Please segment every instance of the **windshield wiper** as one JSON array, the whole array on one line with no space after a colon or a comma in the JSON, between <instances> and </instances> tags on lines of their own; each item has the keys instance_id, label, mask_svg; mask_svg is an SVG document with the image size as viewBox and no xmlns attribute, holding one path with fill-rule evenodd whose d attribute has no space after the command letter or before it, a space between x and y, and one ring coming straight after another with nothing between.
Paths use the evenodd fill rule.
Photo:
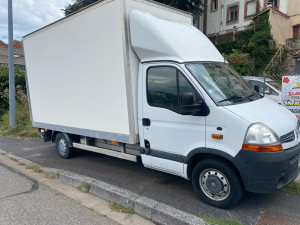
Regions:
<instances>
[{"instance_id":1,"label":"windshield wiper","mask_svg":"<svg viewBox=\"0 0 300 225\"><path fill-rule=\"evenodd\" d=\"M218 102L219 103L227 101L230 101L236 99L243 99L243 97L239 96L232 96L226 99L224 99Z\"/></svg>"},{"instance_id":2,"label":"windshield wiper","mask_svg":"<svg viewBox=\"0 0 300 225\"><path fill-rule=\"evenodd\" d=\"M257 96L258 94L261 98L261 95L259 93L255 92L254 92L248 96L247 97L248 99L256 95Z\"/></svg>"}]
</instances>

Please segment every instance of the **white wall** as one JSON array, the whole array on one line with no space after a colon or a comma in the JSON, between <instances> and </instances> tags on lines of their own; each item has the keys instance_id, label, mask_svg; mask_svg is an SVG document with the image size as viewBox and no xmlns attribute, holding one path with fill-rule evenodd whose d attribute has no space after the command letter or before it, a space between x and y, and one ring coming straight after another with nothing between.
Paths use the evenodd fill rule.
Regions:
<instances>
[{"instance_id":1,"label":"white wall","mask_svg":"<svg viewBox=\"0 0 300 225\"><path fill-rule=\"evenodd\" d=\"M208 0L207 11L207 31L206 35L212 35L218 33L223 34L227 32L231 32L235 28L239 30L243 30L245 26L248 26L251 22L251 17L245 17L245 3L250 0L218 0L218 9L215 11L211 11L211 1L213 0ZM227 7L235 3L239 3L239 16L238 21L234 22L227 22ZM288 13L288 6L289 0L280 0L279 7L280 11L286 14ZM200 30L203 31L203 24L204 14L200 18ZM263 10L264 4L264 0L259 0L260 5L260 9Z\"/></svg>"},{"instance_id":2,"label":"white wall","mask_svg":"<svg viewBox=\"0 0 300 225\"><path fill-rule=\"evenodd\" d=\"M218 7L216 11L211 11L211 1L213 0L208 0L207 11L207 36L212 35L217 33L222 34L226 33L229 29L231 32L234 28L239 30L243 30L245 26L247 26L251 23L250 17L245 18L244 12L245 8L245 2L247 2L250 0L219 0L218 3ZM236 2L239 6L239 14L238 19L237 21L227 22L227 10L228 6L234 5ZM204 17L203 14L200 18L201 26L200 24L200 28L203 32L203 21ZM263 7L263 0L260 0L262 5Z\"/></svg>"},{"instance_id":3,"label":"white wall","mask_svg":"<svg viewBox=\"0 0 300 225\"><path fill-rule=\"evenodd\" d=\"M288 13L288 6L289 0L281 0L280 2L279 9L280 11L286 14ZM300 5L300 0L299 3Z\"/></svg>"}]
</instances>

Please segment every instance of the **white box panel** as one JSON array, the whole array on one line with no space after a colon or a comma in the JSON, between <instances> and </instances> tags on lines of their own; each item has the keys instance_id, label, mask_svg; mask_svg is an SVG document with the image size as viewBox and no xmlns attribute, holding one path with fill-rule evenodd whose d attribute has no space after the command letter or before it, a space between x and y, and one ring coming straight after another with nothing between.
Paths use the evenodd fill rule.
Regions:
<instances>
[{"instance_id":1,"label":"white box panel","mask_svg":"<svg viewBox=\"0 0 300 225\"><path fill-rule=\"evenodd\" d=\"M34 126L44 128L87 136L112 140L129 143L134 143L138 142L137 99L137 91L138 69L139 60L130 45L129 26L129 14L132 9L138 9L162 18L180 22L192 23L191 16L148 0L106 0L95 4L70 16L56 22L24 37L23 41L25 55L32 121Z\"/></svg>"}]
</instances>

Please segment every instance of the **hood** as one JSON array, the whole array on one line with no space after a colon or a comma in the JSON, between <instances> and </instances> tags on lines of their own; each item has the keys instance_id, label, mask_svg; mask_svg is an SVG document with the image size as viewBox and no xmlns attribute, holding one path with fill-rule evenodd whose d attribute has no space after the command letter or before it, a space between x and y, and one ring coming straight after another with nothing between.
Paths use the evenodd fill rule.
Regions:
<instances>
[{"instance_id":1,"label":"hood","mask_svg":"<svg viewBox=\"0 0 300 225\"><path fill-rule=\"evenodd\" d=\"M228 106L224 106L224 108L234 113L250 123L255 123L260 122L266 125L275 131L279 137L288 133L296 129L297 125L297 119L294 114L282 106L279 105L275 102L271 100L266 98L262 98L262 99L242 104Z\"/></svg>"}]
</instances>

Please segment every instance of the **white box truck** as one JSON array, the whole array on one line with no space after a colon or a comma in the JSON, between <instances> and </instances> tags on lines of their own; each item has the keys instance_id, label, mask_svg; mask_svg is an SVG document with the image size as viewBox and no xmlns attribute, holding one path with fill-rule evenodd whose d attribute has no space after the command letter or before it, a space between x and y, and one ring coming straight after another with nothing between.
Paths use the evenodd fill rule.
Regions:
<instances>
[{"instance_id":1,"label":"white box truck","mask_svg":"<svg viewBox=\"0 0 300 225\"><path fill-rule=\"evenodd\" d=\"M237 72L231 68L211 42L198 30L192 26L192 16L175 9L147 0L107 0L101 1L30 34L23 38L27 75L27 85L33 126L38 128L44 140L55 142L58 154L63 158L70 158L74 148L92 151L133 161L141 159L144 166L190 179L197 194L204 202L220 208L232 207L240 200L244 191L260 193L268 193L278 190L292 182L299 175L300 165L300 147L299 124L294 115L284 108L253 91Z\"/></svg>"}]
</instances>

